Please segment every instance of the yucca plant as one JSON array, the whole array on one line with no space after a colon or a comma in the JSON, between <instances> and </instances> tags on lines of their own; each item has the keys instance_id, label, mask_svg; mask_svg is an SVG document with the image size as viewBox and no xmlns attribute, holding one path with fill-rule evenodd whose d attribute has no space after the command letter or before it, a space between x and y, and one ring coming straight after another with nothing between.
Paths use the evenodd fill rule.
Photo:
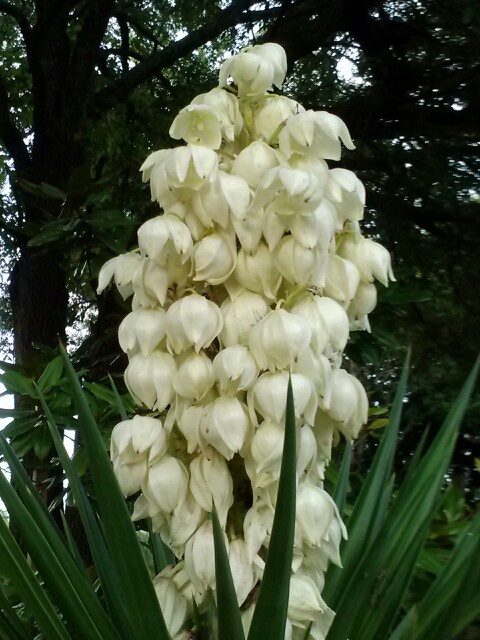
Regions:
<instances>
[{"instance_id":1,"label":"yucca plant","mask_svg":"<svg viewBox=\"0 0 480 640\"><path fill-rule=\"evenodd\" d=\"M366 190L351 170L328 167L327 160L340 160L342 145L354 149L347 126L332 113L307 110L295 101L272 92L281 86L287 67L285 52L277 43L248 47L222 64L218 87L197 97L174 118L169 135L186 144L153 152L140 168L163 212L138 228L138 248L108 261L99 272L99 294L113 279L124 300L132 296L132 309L119 326L119 345L129 358L124 381L138 407L130 417L118 402L121 421L113 427L109 458L85 394L63 348L56 375L67 372L91 475L95 500L92 504L66 451L44 393L47 376L27 383L27 392L41 404L90 544L94 567L86 574L67 526L59 532L5 437L0 437L0 445L19 493L3 477L0 492L29 554L29 562L2 521L0 572L14 585L45 638L100 638L197 640L367 640L410 637L422 640L433 632L454 634L479 611L474 579L470 603L457 602L466 573L463 562L477 551L476 519L417 608L401 608L437 502L458 427L474 382L474 372L436 440L425 453L419 449L400 487L395 486L392 464L406 382L406 363L387 430L348 522L349 541L343 544L343 570L339 550L347 531L341 517L347 484L349 450L368 414L368 399L362 384L341 365L350 330L369 329L368 315L376 305L375 279L386 285L394 279L388 250L361 235ZM323 486L333 445L343 438L349 442L333 500ZM0 626L6 638L26 638L28 633L4 591ZM148 521L153 575L132 521ZM446 623L444 614L446 583L457 607Z\"/></svg>"}]
</instances>

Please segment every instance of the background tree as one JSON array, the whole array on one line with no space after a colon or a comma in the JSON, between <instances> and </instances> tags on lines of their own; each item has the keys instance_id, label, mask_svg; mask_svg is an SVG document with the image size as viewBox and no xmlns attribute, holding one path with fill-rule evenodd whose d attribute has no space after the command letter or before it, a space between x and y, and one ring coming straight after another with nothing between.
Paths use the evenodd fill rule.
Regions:
<instances>
[{"instance_id":1,"label":"background tree","mask_svg":"<svg viewBox=\"0 0 480 640\"><path fill-rule=\"evenodd\" d=\"M480 9L467 0L286 0L261 3L244 0L187 2L108 0L32 1L0 0L0 144L5 162L0 169L1 191L2 261L9 274L8 305L2 300L2 326L12 331L16 361L29 376L39 376L52 354L44 349L69 335L80 361L94 379L115 370L117 306L122 303L111 293L97 301L94 291L99 266L113 254L127 250L135 244L135 227L147 216L148 194L138 181L138 167L148 151L170 145L167 129L173 114L196 94L215 85L217 60L254 40L279 42L286 50L291 69L285 89L307 107L330 109L346 120L358 149L344 160L366 183L368 197L367 228L393 251L398 286L381 293L382 303L373 318L375 339L359 334L351 352L352 366L362 366L369 374L373 401L386 402L397 370L397 358L403 345L414 345L414 388L409 398L410 432L418 440L418 426L439 420L478 351L479 279L476 256L480 233L477 211L479 199L475 184L479 174L478 146ZM40 466L39 458L48 458L49 442L39 448L44 432L39 424L13 439L33 470ZM472 482L475 437L473 413L457 458L465 481ZM88 336L71 333L78 322L89 327Z\"/></svg>"}]
</instances>

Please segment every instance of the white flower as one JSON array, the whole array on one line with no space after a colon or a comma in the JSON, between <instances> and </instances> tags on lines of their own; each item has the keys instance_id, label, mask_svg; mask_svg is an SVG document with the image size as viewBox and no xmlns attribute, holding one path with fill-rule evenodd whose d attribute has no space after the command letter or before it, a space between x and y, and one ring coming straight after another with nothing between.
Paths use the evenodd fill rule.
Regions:
<instances>
[{"instance_id":1,"label":"white flower","mask_svg":"<svg viewBox=\"0 0 480 640\"><path fill-rule=\"evenodd\" d=\"M267 172L259 183L252 205L252 209L264 207L268 202L279 215L293 215L314 209L320 204L328 178L328 173L326 169L323 174L302 169L285 166L275 166Z\"/></svg>"},{"instance_id":2,"label":"white flower","mask_svg":"<svg viewBox=\"0 0 480 640\"><path fill-rule=\"evenodd\" d=\"M211 360L204 352L197 353L194 351L189 353L181 362L173 379L173 386L176 392L185 398L196 402L202 399L211 388L215 381L215 377Z\"/></svg>"},{"instance_id":3,"label":"white flower","mask_svg":"<svg viewBox=\"0 0 480 640\"><path fill-rule=\"evenodd\" d=\"M188 486L188 472L183 463L175 457L167 454L165 454L153 463L149 465L147 477L142 486L142 490L147 499L157 506L164 514L171 514L175 509L186 497Z\"/></svg>"},{"instance_id":4,"label":"white flower","mask_svg":"<svg viewBox=\"0 0 480 640\"><path fill-rule=\"evenodd\" d=\"M221 396L205 407L200 425L200 432L204 440L218 451L225 458L229 460L242 448L250 426L250 422L248 416L245 405L240 402L238 398L234 397Z\"/></svg>"},{"instance_id":5,"label":"white flower","mask_svg":"<svg viewBox=\"0 0 480 640\"><path fill-rule=\"evenodd\" d=\"M328 258L327 254L323 255L315 248L309 249L297 242L294 236L288 235L281 240L273 253L274 259L274 263L278 270L285 279L294 285L311 284L315 286L320 287L325 283L327 263Z\"/></svg>"},{"instance_id":6,"label":"white flower","mask_svg":"<svg viewBox=\"0 0 480 640\"><path fill-rule=\"evenodd\" d=\"M144 357L148 357L154 349L160 346L166 334L166 314L163 309L155 308L145 309L141 308L128 314L122 321L119 327L118 336L120 346L125 353L134 352L139 349Z\"/></svg>"},{"instance_id":7,"label":"white flower","mask_svg":"<svg viewBox=\"0 0 480 640\"><path fill-rule=\"evenodd\" d=\"M254 141L242 150L235 159L232 169L232 173L243 178L250 187L257 188L265 175L280 164L280 157L277 151L262 141Z\"/></svg>"},{"instance_id":8,"label":"white flower","mask_svg":"<svg viewBox=\"0 0 480 640\"><path fill-rule=\"evenodd\" d=\"M252 353L244 346L238 345L224 348L216 355L213 361L213 370L217 381L217 385L221 394L234 396L239 392L247 390L251 386L258 376L258 368Z\"/></svg>"},{"instance_id":9,"label":"white flower","mask_svg":"<svg viewBox=\"0 0 480 640\"><path fill-rule=\"evenodd\" d=\"M218 87L206 93L200 94L192 100L192 105L206 105L213 110L220 124L221 130L223 135L226 140L231 141L235 141L235 136L239 134L243 125L243 121L240 112L237 98L231 93Z\"/></svg>"},{"instance_id":10,"label":"white flower","mask_svg":"<svg viewBox=\"0 0 480 640\"><path fill-rule=\"evenodd\" d=\"M215 504L220 522L224 526L226 522L228 511L233 503L233 481L223 456L212 447L208 447L203 451L190 463L190 489L196 500L204 510L210 512Z\"/></svg>"},{"instance_id":11,"label":"white flower","mask_svg":"<svg viewBox=\"0 0 480 640\"><path fill-rule=\"evenodd\" d=\"M161 411L166 408L172 398L173 392L172 379L176 371L176 366L175 361L170 354L155 349L147 358L141 354L137 354L131 358L128 366L125 372L125 383L132 395L151 409L157 409Z\"/></svg>"},{"instance_id":12,"label":"white flower","mask_svg":"<svg viewBox=\"0 0 480 640\"><path fill-rule=\"evenodd\" d=\"M335 168L330 170L330 179L327 184L326 195L333 203L337 212L337 228L341 229L346 221L358 221L363 219L365 200L365 189L362 183L353 172L342 168Z\"/></svg>"},{"instance_id":13,"label":"white flower","mask_svg":"<svg viewBox=\"0 0 480 640\"><path fill-rule=\"evenodd\" d=\"M322 612L328 608L324 601L322 600L319 589L312 579L306 575L300 574L294 574L291 578L290 583L290 587L288 611L288 617L294 623L302 623L308 627L308 621L317 619Z\"/></svg>"},{"instance_id":14,"label":"white flower","mask_svg":"<svg viewBox=\"0 0 480 640\"><path fill-rule=\"evenodd\" d=\"M178 592L172 579L164 575L160 574L154 578L153 583L166 625L170 635L173 636L179 632L185 621L187 616L187 601L184 596Z\"/></svg>"},{"instance_id":15,"label":"white flower","mask_svg":"<svg viewBox=\"0 0 480 640\"><path fill-rule=\"evenodd\" d=\"M168 538L164 541L173 549L178 558L183 555L185 544L198 528L205 519L206 515L189 490L188 490L184 500L177 505L172 513L168 528Z\"/></svg>"},{"instance_id":16,"label":"white flower","mask_svg":"<svg viewBox=\"0 0 480 640\"><path fill-rule=\"evenodd\" d=\"M274 373L268 372L261 375L247 393L247 402L251 412L256 409L264 418L282 425L285 417L285 399L287 395L287 390L289 374L285 371L278 371ZM307 423L313 424L317 407L317 394L310 380L301 374L293 373L291 378L296 418L303 416Z\"/></svg>"},{"instance_id":17,"label":"white flower","mask_svg":"<svg viewBox=\"0 0 480 640\"><path fill-rule=\"evenodd\" d=\"M364 387L357 378L342 369L337 369L332 372L332 388L330 405L328 409L328 413L333 419L339 423L338 426L347 439L351 440L357 436L362 425L367 421L368 411L368 399Z\"/></svg>"},{"instance_id":18,"label":"white flower","mask_svg":"<svg viewBox=\"0 0 480 640\"><path fill-rule=\"evenodd\" d=\"M287 68L286 53L280 45L272 43L244 48L240 53L227 59L221 66L219 82L219 86L225 86L230 75L238 88L239 97L260 95L271 89L273 84L280 88L283 82Z\"/></svg>"},{"instance_id":19,"label":"white flower","mask_svg":"<svg viewBox=\"0 0 480 640\"><path fill-rule=\"evenodd\" d=\"M276 369L283 369L294 363L309 347L311 336L310 326L304 318L280 308L270 312L251 329L249 341L249 347L260 369L268 369L272 371Z\"/></svg>"},{"instance_id":20,"label":"white flower","mask_svg":"<svg viewBox=\"0 0 480 640\"><path fill-rule=\"evenodd\" d=\"M175 139L183 139L188 143L200 145L214 149L219 149L222 139L220 122L215 112L211 107L204 104L192 104L182 109L173 121L168 134Z\"/></svg>"},{"instance_id":21,"label":"white flower","mask_svg":"<svg viewBox=\"0 0 480 640\"><path fill-rule=\"evenodd\" d=\"M114 461L113 468L118 483L124 497L127 497L136 493L139 491L146 476L147 472L147 461L145 457L135 462L131 462L127 463L122 461L123 460L119 457Z\"/></svg>"},{"instance_id":22,"label":"white flower","mask_svg":"<svg viewBox=\"0 0 480 640\"><path fill-rule=\"evenodd\" d=\"M272 256L267 246L261 241L253 254L249 254L243 248L238 252L237 263L235 271L235 276L238 282L244 287L264 296L269 300L274 300L282 279L281 275L275 267Z\"/></svg>"},{"instance_id":23,"label":"white flower","mask_svg":"<svg viewBox=\"0 0 480 640\"><path fill-rule=\"evenodd\" d=\"M231 572L235 589L237 596L238 605L241 606L251 591L255 584L256 580L253 569L252 564L249 559L245 541L240 539L235 539L230 542L228 554Z\"/></svg>"},{"instance_id":24,"label":"white flower","mask_svg":"<svg viewBox=\"0 0 480 640\"><path fill-rule=\"evenodd\" d=\"M304 107L297 102L284 96L278 95L273 95L267 99L259 101L254 110L254 121L255 131L265 139L274 142L271 138L276 131L278 137L279 126L286 121L292 115L305 111Z\"/></svg>"},{"instance_id":25,"label":"white flower","mask_svg":"<svg viewBox=\"0 0 480 640\"><path fill-rule=\"evenodd\" d=\"M206 236L195 245L193 259L195 275L193 279L195 281L205 282L212 285L217 285L225 281L232 273L236 265L237 254L235 245L230 236L224 232L219 232Z\"/></svg>"},{"instance_id":26,"label":"white flower","mask_svg":"<svg viewBox=\"0 0 480 640\"><path fill-rule=\"evenodd\" d=\"M300 482L297 488L296 515L296 524L300 531L305 542L311 546L321 546L323 540L329 528L334 515L334 504L330 496L321 488L314 485L309 482Z\"/></svg>"},{"instance_id":27,"label":"white flower","mask_svg":"<svg viewBox=\"0 0 480 640\"><path fill-rule=\"evenodd\" d=\"M345 123L338 117L325 111L316 112L309 110L292 116L287 121L279 136L279 143L280 151L289 159L293 154L306 155L311 155L326 159L339 160L341 155L340 139L349 150L355 148Z\"/></svg>"},{"instance_id":28,"label":"white flower","mask_svg":"<svg viewBox=\"0 0 480 640\"><path fill-rule=\"evenodd\" d=\"M387 287L390 280L395 281L391 265L391 260L390 253L381 245L369 239L364 238L359 234L353 234L349 233L343 235L340 242L338 251L339 255L353 262L359 270L362 281L371 283L375 278Z\"/></svg>"},{"instance_id":29,"label":"white flower","mask_svg":"<svg viewBox=\"0 0 480 640\"><path fill-rule=\"evenodd\" d=\"M259 320L267 314L269 308L264 298L260 295L251 291L244 290L239 296L232 300L228 298L223 302L220 308L223 318L223 328L220 334L220 340L225 347L241 345L248 345L250 330Z\"/></svg>"},{"instance_id":30,"label":"white flower","mask_svg":"<svg viewBox=\"0 0 480 640\"><path fill-rule=\"evenodd\" d=\"M278 480L280 472L280 468L283 450L285 432L283 427L271 420L264 420L256 430L250 445L250 452L255 464L255 476L254 481L255 487L266 487L270 483Z\"/></svg>"},{"instance_id":31,"label":"white flower","mask_svg":"<svg viewBox=\"0 0 480 640\"><path fill-rule=\"evenodd\" d=\"M213 183L208 183L195 193L191 205L195 215L206 229L212 228L215 223L219 224L223 229L227 228L229 220L229 211L235 216L243 219L248 208L250 200L250 188L244 179L239 176L232 175L220 170L217 178Z\"/></svg>"},{"instance_id":32,"label":"white flower","mask_svg":"<svg viewBox=\"0 0 480 640\"><path fill-rule=\"evenodd\" d=\"M337 255L329 254L327 264L324 292L325 296L332 298L343 306L347 307L355 295L360 282L360 274L356 266L350 261L344 259Z\"/></svg>"},{"instance_id":33,"label":"white flower","mask_svg":"<svg viewBox=\"0 0 480 640\"><path fill-rule=\"evenodd\" d=\"M349 334L349 322L347 314L340 304L328 297L309 293L291 309L292 313L301 315L309 322L312 334L312 341L311 345L316 354L318 355L325 351L328 344L333 351L343 351L346 345Z\"/></svg>"},{"instance_id":34,"label":"white flower","mask_svg":"<svg viewBox=\"0 0 480 640\"><path fill-rule=\"evenodd\" d=\"M207 348L223 329L223 318L220 310L217 305L197 293L193 294L176 301L168 308L166 317L167 327L167 347L169 351L177 354L193 346L197 353L203 348Z\"/></svg>"},{"instance_id":35,"label":"white flower","mask_svg":"<svg viewBox=\"0 0 480 640\"><path fill-rule=\"evenodd\" d=\"M270 534L273 522L274 513L270 506L269 506L259 500L248 510L245 516L243 526L245 540L247 547L247 552L251 563L252 561L264 543L267 536Z\"/></svg>"},{"instance_id":36,"label":"white flower","mask_svg":"<svg viewBox=\"0 0 480 640\"><path fill-rule=\"evenodd\" d=\"M375 285L370 283L360 282L359 286L355 295L348 308L348 315L352 323L352 328L370 331L370 325L368 319L368 314L374 310L377 300L377 291Z\"/></svg>"},{"instance_id":37,"label":"white flower","mask_svg":"<svg viewBox=\"0 0 480 640\"><path fill-rule=\"evenodd\" d=\"M210 588L215 588L215 561L212 522L207 518L186 544L184 557L185 565L185 570L190 580L197 589L204 592Z\"/></svg>"},{"instance_id":38,"label":"white flower","mask_svg":"<svg viewBox=\"0 0 480 640\"><path fill-rule=\"evenodd\" d=\"M162 262L166 262L167 256L178 255L183 263L190 257L193 245L191 233L186 225L174 215L165 214L151 219L142 224L137 233L138 237L139 247L142 252L152 259L156 259L160 258Z\"/></svg>"},{"instance_id":39,"label":"white flower","mask_svg":"<svg viewBox=\"0 0 480 640\"><path fill-rule=\"evenodd\" d=\"M136 462L141 459L153 459L164 454L167 448L166 435L161 420L152 417L135 415L131 420L123 421L117 424L112 431L110 452L112 461L121 458L122 462Z\"/></svg>"},{"instance_id":40,"label":"white flower","mask_svg":"<svg viewBox=\"0 0 480 640\"><path fill-rule=\"evenodd\" d=\"M113 277L118 290L124 300L133 294L133 290L132 281L135 273L142 261L142 259L138 252L130 252L113 258L107 261L101 268L98 279L98 283L97 294L99 294L106 288Z\"/></svg>"},{"instance_id":41,"label":"white flower","mask_svg":"<svg viewBox=\"0 0 480 640\"><path fill-rule=\"evenodd\" d=\"M317 443L314 431L309 425L303 424L300 428L297 446L297 477L301 480L303 476L307 476L313 467L317 457Z\"/></svg>"}]
</instances>

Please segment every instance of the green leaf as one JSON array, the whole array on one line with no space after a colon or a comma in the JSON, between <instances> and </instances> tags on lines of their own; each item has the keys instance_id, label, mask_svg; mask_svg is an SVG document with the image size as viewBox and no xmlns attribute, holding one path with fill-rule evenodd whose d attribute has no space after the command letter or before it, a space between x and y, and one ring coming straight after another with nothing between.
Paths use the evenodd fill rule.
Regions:
<instances>
[{"instance_id":1,"label":"green leaf","mask_svg":"<svg viewBox=\"0 0 480 640\"><path fill-rule=\"evenodd\" d=\"M258 598L251 624L248 640L277 640L284 637L288 606L295 525L296 491L296 433L293 394L291 382L289 378L287 400L284 443L277 499L271 537Z\"/></svg>"},{"instance_id":2,"label":"green leaf","mask_svg":"<svg viewBox=\"0 0 480 640\"><path fill-rule=\"evenodd\" d=\"M341 516L343 515L344 505L348 488L350 467L351 462L352 446L351 442L346 442L340 472L333 496L335 502Z\"/></svg>"},{"instance_id":3,"label":"green leaf","mask_svg":"<svg viewBox=\"0 0 480 640\"><path fill-rule=\"evenodd\" d=\"M148 570L125 502L119 488L106 450L101 436L92 414L87 400L76 374L63 346L59 348L64 361L66 373L70 383L79 418L79 427L82 433L98 502L98 507L104 533L114 566L123 587L125 598L124 605L134 629L134 638L143 639L153 637L163 640L170 639Z\"/></svg>"},{"instance_id":4,"label":"green leaf","mask_svg":"<svg viewBox=\"0 0 480 640\"><path fill-rule=\"evenodd\" d=\"M223 537L222 530L215 507L214 505L211 516L213 532L215 556L215 572L217 599L218 631L219 638L229 638L229 640L245 640L242 623L228 557Z\"/></svg>"},{"instance_id":5,"label":"green leaf","mask_svg":"<svg viewBox=\"0 0 480 640\"><path fill-rule=\"evenodd\" d=\"M9 370L0 375L0 382L3 383L9 392L21 395L26 395L31 397L35 397L34 385L32 379L24 376L17 371Z\"/></svg>"},{"instance_id":6,"label":"green leaf","mask_svg":"<svg viewBox=\"0 0 480 640\"><path fill-rule=\"evenodd\" d=\"M0 571L15 584L23 600L48 639L55 640L70 640L70 636L62 623L19 547L3 519L0 516ZM10 623L18 638L25 638L26 634L21 634L18 626L12 619Z\"/></svg>"},{"instance_id":7,"label":"green leaf","mask_svg":"<svg viewBox=\"0 0 480 640\"><path fill-rule=\"evenodd\" d=\"M18 492L18 496L10 483L0 473L0 495L16 525L33 561L43 578L51 596L67 621L75 628L79 635L94 640L118 640L118 636L96 597L84 572L80 570L68 550L64 540L27 474L0 431L0 449L9 465Z\"/></svg>"},{"instance_id":8,"label":"green leaf","mask_svg":"<svg viewBox=\"0 0 480 640\"><path fill-rule=\"evenodd\" d=\"M60 355L49 362L46 367L42 374L38 380L38 386L43 393L45 393L51 389L51 388L59 383L62 377L63 369L63 362Z\"/></svg>"}]
</instances>

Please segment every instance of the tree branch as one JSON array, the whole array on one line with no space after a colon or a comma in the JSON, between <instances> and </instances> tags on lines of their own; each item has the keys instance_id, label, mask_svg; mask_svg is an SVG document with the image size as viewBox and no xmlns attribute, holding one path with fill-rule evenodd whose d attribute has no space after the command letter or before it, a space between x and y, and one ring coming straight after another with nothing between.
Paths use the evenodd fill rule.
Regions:
<instances>
[{"instance_id":1,"label":"tree branch","mask_svg":"<svg viewBox=\"0 0 480 640\"><path fill-rule=\"evenodd\" d=\"M228 8L221 11L207 24L200 27L183 38L152 54L146 59L103 89L94 97L90 105L90 110L92 117L113 107L140 85L153 75L194 51L207 42L214 39L227 29L236 25L256 21L258 12L248 12L249 6L255 3L250 0L234 0ZM278 15L278 7L269 11L265 10L261 11L263 19Z\"/></svg>"}]
</instances>

